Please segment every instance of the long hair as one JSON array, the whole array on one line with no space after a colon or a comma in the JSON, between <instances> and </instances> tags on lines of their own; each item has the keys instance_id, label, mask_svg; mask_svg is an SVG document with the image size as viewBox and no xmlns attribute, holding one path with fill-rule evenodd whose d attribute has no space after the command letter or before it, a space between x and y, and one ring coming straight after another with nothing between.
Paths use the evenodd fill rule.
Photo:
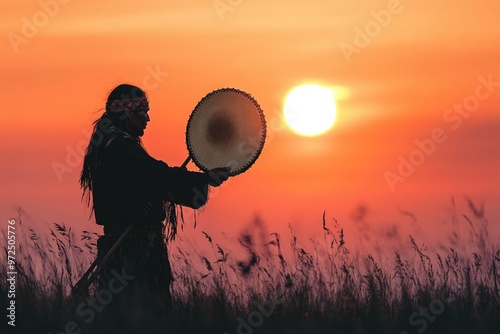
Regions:
<instances>
[{"instance_id":1,"label":"long hair","mask_svg":"<svg viewBox=\"0 0 500 334\"><path fill-rule=\"evenodd\" d=\"M93 122L93 131L89 143L87 147L79 182L83 192L82 199L87 195L86 204L90 205L93 186L93 180L100 163L100 148L105 138L109 138L109 134L124 132L126 128L126 112L113 110L112 105L113 101L126 99L146 97L145 92L139 88L135 86L127 84L121 84L112 90L108 97L105 110L101 117ZM138 136L128 133L133 138L142 146L142 142ZM94 203L92 203L92 212L94 212Z\"/></svg>"}]
</instances>

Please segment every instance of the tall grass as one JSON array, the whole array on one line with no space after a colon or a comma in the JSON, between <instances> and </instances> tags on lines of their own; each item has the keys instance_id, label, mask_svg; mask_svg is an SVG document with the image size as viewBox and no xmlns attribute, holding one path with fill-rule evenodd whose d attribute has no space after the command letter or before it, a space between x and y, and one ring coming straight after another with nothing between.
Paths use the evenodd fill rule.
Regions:
<instances>
[{"instance_id":1,"label":"tall grass","mask_svg":"<svg viewBox=\"0 0 500 334\"><path fill-rule=\"evenodd\" d=\"M203 253L177 242L171 245L169 251L175 279L173 286L174 309L171 316L143 332L174 333L238 333L302 332L357 333L399 333L488 331L495 332L500 324L500 248L490 240L485 212L467 199L469 210L464 215L453 214L450 221L452 228L447 241L433 247L422 243L411 235L404 237L404 246L389 253L363 253L356 249L359 245L349 246L341 224L324 214L317 224L322 238L301 240L290 225L290 237L286 238L278 233L268 233L263 222L257 218L238 238L238 245L223 245L201 230L210 253ZM68 297L70 290L95 257L97 234L85 231L77 235L65 224L57 224L43 235L26 225L20 211L18 219L17 244L17 329L24 333L60 333L67 322L75 319L74 305ZM0 275L1 298L6 299L6 278L3 270ZM81 328L84 333L98 333L99 325L97 320L89 326ZM265 306L271 312L260 319L255 317ZM4 251L2 259L6 263Z\"/></svg>"}]
</instances>

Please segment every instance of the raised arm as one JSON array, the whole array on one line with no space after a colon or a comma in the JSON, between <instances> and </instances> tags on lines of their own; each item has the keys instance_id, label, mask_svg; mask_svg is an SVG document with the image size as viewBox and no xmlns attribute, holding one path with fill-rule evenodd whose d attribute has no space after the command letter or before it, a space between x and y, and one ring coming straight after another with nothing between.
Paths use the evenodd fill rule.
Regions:
<instances>
[{"instance_id":1,"label":"raised arm","mask_svg":"<svg viewBox=\"0 0 500 334\"><path fill-rule=\"evenodd\" d=\"M207 203L208 191L209 186L218 186L227 179L227 169L223 168L217 168L208 173L194 172L188 171L184 168L176 167L171 167L162 161L153 158L136 142L131 138L121 137L115 139L109 145L108 150L108 157L113 160L113 165L117 166L115 178L123 178L127 183L131 190L136 191L146 196L160 197L171 202L196 209Z\"/></svg>"}]
</instances>

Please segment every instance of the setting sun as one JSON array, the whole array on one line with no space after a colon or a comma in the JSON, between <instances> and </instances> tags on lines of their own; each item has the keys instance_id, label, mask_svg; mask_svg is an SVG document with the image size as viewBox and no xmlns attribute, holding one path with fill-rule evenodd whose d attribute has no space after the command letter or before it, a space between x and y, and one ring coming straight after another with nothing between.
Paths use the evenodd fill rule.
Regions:
<instances>
[{"instance_id":1,"label":"setting sun","mask_svg":"<svg viewBox=\"0 0 500 334\"><path fill-rule=\"evenodd\" d=\"M335 120L336 112L336 106L333 91L318 85L310 84L295 87L289 94L286 99L284 109L284 115L288 124L294 132L304 136L316 136L323 133L331 128Z\"/></svg>"}]
</instances>

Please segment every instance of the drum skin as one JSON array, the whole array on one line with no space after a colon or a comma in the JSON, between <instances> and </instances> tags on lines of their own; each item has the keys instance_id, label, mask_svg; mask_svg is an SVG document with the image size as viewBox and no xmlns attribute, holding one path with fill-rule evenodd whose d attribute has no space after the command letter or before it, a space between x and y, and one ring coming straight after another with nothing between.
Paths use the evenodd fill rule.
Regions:
<instances>
[{"instance_id":1,"label":"drum skin","mask_svg":"<svg viewBox=\"0 0 500 334\"><path fill-rule=\"evenodd\" d=\"M186 141L190 156L195 164L202 170L207 172L211 169L219 167L230 167L229 175L234 176L242 173L252 166L262 151L266 136L266 123L263 111L255 99L249 94L241 90L233 88L223 88L210 92L197 104L188 121L186 132Z\"/></svg>"}]
</instances>

